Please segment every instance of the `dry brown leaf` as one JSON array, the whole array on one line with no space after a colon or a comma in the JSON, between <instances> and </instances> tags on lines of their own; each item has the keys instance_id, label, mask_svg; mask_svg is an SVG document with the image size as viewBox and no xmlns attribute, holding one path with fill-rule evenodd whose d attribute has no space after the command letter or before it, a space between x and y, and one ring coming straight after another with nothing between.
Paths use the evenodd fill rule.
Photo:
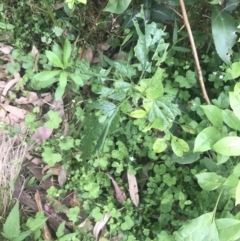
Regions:
<instances>
[{"instance_id":1,"label":"dry brown leaf","mask_svg":"<svg viewBox=\"0 0 240 241\"><path fill-rule=\"evenodd\" d=\"M17 99L15 99L15 102L18 104L26 104L33 103L39 99L38 95L34 92L28 92L28 96L26 97L21 97Z\"/></svg>"},{"instance_id":2,"label":"dry brown leaf","mask_svg":"<svg viewBox=\"0 0 240 241\"><path fill-rule=\"evenodd\" d=\"M138 186L137 181L135 176L128 173L127 173L129 188L130 197L134 205L137 206L139 205L139 199L138 190Z\"/></svg>"},{"instance_id":3,"label":"dry brown leaf","mask_svg":"<svg viewBox=\"0 0 240 241\"><path fill-rule=\"evenodd\" d=\"M116 198L118 202L122 204L126 199L126 197L125 193L119 186L115 180L108 174L106 174L111 180L114 187Z\"/></svg>"},{"instance_id":4,"label":"dry brown leaf","mask_svg":"<svg viewBox=\"0 0 240 241\"><path fill-rule=\"evenodd\" d=\"M12 52L10 51L14 48L11 46L3 46L5 47L1 47L0 50L1 52L7 55L8 55Z\"/></svg>"},{"instance_id":5,"label":"dry brown leaf","mask_svg":"<svg viewBox=\"0 0 240 241\"><path fill-rule=\"evenodd\" d=\"M88 232L92 230L92 222L87 218L79 225L78 226L82 231L87 232Z\"/></svg>"},{"instance_id":6,"label":"dry brown leaf","mask_svg":"<svg viewBox=\"0 0 240 241\"><path fill-rule=\"evenodd\" d=\"M80 56L81 56L81 59L85 59L91 63L93 59L93 50L90 48L86 48L88 49L84 49Z\"/></svg>"},{"instance_id":7,"label":"dry brown leaf","mask_svg":"<svg viewBox=\"0 0 240 241\"><path fill-rule=\"evenodd\" d=\"M52 110L58 112L59 116L62 118L64 118L64 104L62 99L57 100L56 102L55 98L53 102L50 106L50 110Z\"/></svg>"},{"instance_id":8,"label":"dry brown leaf","mask_svg":"<svg viewBox=\"0 0 240 241\"><path fill-rule=\"evenodd\" d=\"M101 51L107 51L110 47L110 46L107 42L104 42L97 44L97 48Z\"/></svg>"},{"instance_id":9,"label":"dry brown leaf","mask_svg":"<svg viewBox=\"0 0 240 241\"><path fill-rule=\"evenodd\" d=\"M93 234L96 240L99 240L100 233L101 231L105 226L111 217L111 214L110 213L106 213L103 219L103 220L97 222L94 227L93 232Z\"/></svg>"},{"instance_id":10,"label":"dry brown leaf","mask_svg":"<svg viewBox=\"0 0 240 241\"><path fill-rule=\"evenodd\" d=\"M116 236L111 238L110 241L117 241L121 240L121 239L124 235L121 233Z\"/></svg>"},{"instance_id":11,"label":"dry brown leaf","mask_svg":"<svg viewBox=\"0 0 240 241\"><path fill-rule=\"evenodd\" d=\"M44 93L42 94L41 95L41 100L39 97L35 102L31 103L35 106L41 107L42 106L45 104L50 102L53 98L52 99L52 94L50 93Z\"/></svg>"},{"instance_id":12,"label":"dry brown leaf","mask_svg":"<svg viewBox=\"0 0 240 241\"><path fill-rule=\"evenodd\" d=\"M113 55L113 59L116 60L127 60L126 56L125 56L121 53L117 53Z\"/></svg>"},{"instance_id":13,"label":"dry brown leaf","mask_svg":"<svg viewBox=\"0 0 240 241\"><path fill-rule=\"evenodd\" d=\"M60 186L62 186L66 183L67 179L67 169L63 168L65 167L63 166L62 165L58 175L58 182Z\"/></svg>"},{"instance_id":14,"label":"dry brown leaf","mask_svg":"<svg viewBox=\"0 0 240 241\"><path fill-rule=\"evenodd\" d=\"M39 126L41 127L38 127L33 135L32 134L31 140L33 140L37 142L35 143L41 144L43 141L44 140L50 139L49 138L51 135L53 131L53 129L50 129L44 126Z\"/></svg>"}]
</instances>

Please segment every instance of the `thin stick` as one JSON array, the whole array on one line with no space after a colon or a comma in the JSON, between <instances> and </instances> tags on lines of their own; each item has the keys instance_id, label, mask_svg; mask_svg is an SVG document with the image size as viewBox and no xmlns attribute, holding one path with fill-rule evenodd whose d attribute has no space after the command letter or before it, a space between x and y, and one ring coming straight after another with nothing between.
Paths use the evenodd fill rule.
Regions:
<instances>
[{"instance_id":1,"label":"thin stick","mask_svg":"<svg viewBox=\"0 0 240 241\"><path fill-rule=\"evenodd\" d=\"M191 29L188 19L184 2L184 0L179 0L181 7L184 23L187 29L188 35L189 35L189 39L191 44L192 51L194 58L195 63L198 75L199 81L203 95L204 98L207 104L211 104L205 87L202 74L201 67L200 65L198 56L194 40Z\"/></svg>"}]
</instances>

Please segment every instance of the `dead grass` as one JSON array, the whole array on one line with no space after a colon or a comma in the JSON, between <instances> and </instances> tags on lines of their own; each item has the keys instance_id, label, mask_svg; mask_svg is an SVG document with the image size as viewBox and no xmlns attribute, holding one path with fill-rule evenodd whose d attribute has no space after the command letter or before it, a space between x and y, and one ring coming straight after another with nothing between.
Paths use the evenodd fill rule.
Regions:
<instances>
[{"instance_id":1,"label":"dead grass","mask_svg":"<svg viewBox=\"0 0 240 241\"><path fill-rule=\"evenodd\" d=\"M14 184L18 177L20 172L23 161L27 151L27 147L24 143L19 141L19 135L11 136L5 133L1 133L0 138L0 213L3 218L7 210L7 209L11 203L12 198L12 194L14 190Z\"/></svg>"}]
</instances>

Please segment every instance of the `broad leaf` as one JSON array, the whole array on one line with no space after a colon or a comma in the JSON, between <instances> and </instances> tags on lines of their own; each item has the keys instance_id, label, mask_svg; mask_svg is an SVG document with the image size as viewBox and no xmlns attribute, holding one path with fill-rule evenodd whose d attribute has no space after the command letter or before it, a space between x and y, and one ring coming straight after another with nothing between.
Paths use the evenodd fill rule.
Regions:
<instances>
[{"instance_id":1,"label":"broad leaf","mask_svg":"<svg viewBox=\"0 0 240 241\"><path fill-rule=\"evenodd\" d=\"M211 149L213 144L215 143L222 137L220 132L219 131L216 127L207 127L198 134L195 140L194 147L194 152L203 152Z\"/></svg>"},{"instance_id":2,"label":"broad leaf","mask_svg":"<svg viewBox=\"0 0 240 241\"><path fill-rule=\"evenodd\" d=\"M188 152L189 151L189 147L187 143L183 140L175 137L172 137L171 141L171 145L172 149L175 154L176 155L180 157L184 155L183 154L184 152Z\"/></svg>"},{"instance_id":3,"label":"broad leaf","mask_svg":"<svg viewBox=\"0 0 240 241\"><path fill-rule=\"evenodd\" d=\"M229 64L230 62L231 49L236 42L237 34L236 36L237 25L236 21L234 19L231 15L231 14L221 9L223 8L220 7L216 5L212 6L212 15L211 19L212 25L212 30L213 38L216 50L219 56L225 63Z\"/></svg>"},{"instance_id":4,"label":"broad leaf","mask_svg":"<svg viewBox=\"0 0 240 241\"><path fill-rule=\"evenodd\" d=\"M46 50L45 53L50 62L51 62L53 66L58 67L63 69L64 67L63 63L62 63L61 59L59 59L58 55L51 51Z\"/></svg>"},{"instance_id":5,"label":"broad leaf","mask_svg":"<svg viewBox=\"0 0 240 241\"><path fill-rule=\"evenodd\" d=\"M128 115L131 117L136 118L142 118L146 116L147 112L143 110L136 110L132 112Z\"/></svg>"},{"instance_id":6,"label":"broad leaf","mask_svg":"<svg viewBox=\"0 0 240 241\"><path fill-rule=\"evenodd\" d=\"M219 237L220 241L237 241L240 237L240 221L235 219L227 218L222 218L222 219L215 220L219 235Z\"/></svg>"},{"instance_id":7,"label":"broad leaf","mask_svg":"<svg viewBox=\"0 0 240 241\"><path fill-rule=\"evenodd\" d=\"M65 89L66 88L63 88L60 86L59 85L55 91L55 100L60 100L63 95L64 95Z\"/></svg>"},{"instance_id":8,"label":"broad leaf","mask_svg":"<svg viewBox=\"0 0 240 241\"><path fill-rule=\"evenodd\" d=\"M33 78L38 81L48 81L52 79L56 76L60 74L61 72L61 70L53 70L51 71L43 71L35 75Z\"/></svg>"},{"instance_id":9,"label":"broad leaf","mask_svg":"<svg viewBox=\"0 0 240 241\"><path fill-rule=\"evenodd\" d=\"M230 137L225 137L223 138L213 145L212 149L216 151L218 153L227 156L239 156L240 154L240 137L232 136L228 136Z\"/></svg>"},{"instance_id":10,"label":"broad leaf","mask_svg":"<svg viewBox=\"0 0 240 241\"><path fill-rule=\"evenodd\" d=\"M72 49L70 41L66 38L64 43L63 54L63 63L65 68L66 68L71 65L70 61L70 57L71 55Z\"/></svg>"},{"instance_id":11,"label":"broad leaf","mask_svg":"<svg viewBox=\"0 0 240 241\"><path fill-rule=\"evenodd\" d=\"M236 130L240 131L240 119L236 117L237 116L233 113L234 112L228 109L225 110L222 110L222 114L224 123L231 128L235 130Z\"/></svg>"},{"instance_id":12,"label":"broad leaf","mask_svg":"<svg viewBox=\"0 0 240 241\"><path fill-rule=\"evenodd\" d=\"M69 76L77 85L81 87L82 85L83 87L83 83L84 84L82 79L80 75L70 74L69 72Z\"/></svg>"},{"instance_id":13,"label":"broad leaf","mask_svg":"<svg viewBox=\"0 0 240 241\"><path fill-rule=\"evenodd\" d=\"M218 188L218 187L222 185L225 180L226 179L221 176L220 176L213 172L205 172L207 173L203 173L197 174L195 175L201 188L204 190L209 191L211 191Z\"/></svg>"},{"instance_id":14,"label":"broad leaf","mask_svg":"<svg viewBox=\"0 0 240 241\"><path fill-rule=\"evenodd\" d=\"M19 209L19 202L16 202L16 203L10 212L3 226L3 231L2 235L6 238L10 240L12 240L17 237L20 233L20 226Z\"/></svg>"},{"instance_id":15,"label":"broad leaf","mask_svg":"<svg viewBox=\"0 0 240 241\"><path fill-rule=\"evenodd\" d=\"M164 139L159 138L154 142L153 147L153 151L156 153L160 153L164 151L167 147L167 145Z\"/></svg>"},{"instance_id":16,"label":"broad leaf","mask_svg":"<svg viewBox=\"0 0 240 241\"><path fill-rule=\"evenodd\" d=\"M235 195L235 206L239 204L240 204L240 181L238 181L238 184L236 188Z\"/></svg>"},{"instance_id":17,"label":"broad leaf","mask_svg":"<svg viewBox=\"0 0 240 241\"><path fill-rule=\"evenodd\" d=\"M239 77L240 75L240 62L235 62L232 64L230 69L227 69L227 73L231 75L230 76L229 78L231 79L235 79Z\"/></svg>"},{"instance_id":18,"label":"broad leaf","mask_svg":"<svg viewBox=\"0 0 240 241\"><path fill-rule=\"evenodd\" d=\"M187 223L182 226L175 234L175 241L206 241L204 240L213 241L218 241L216 240L206 239L211 235L211 231L216 229L215 227L215 223L212 221L213 217L213 212L211 212L203 215L195 219L194 219Z\"/></svg>"},{"instance_id":19,"label":"broad leaf","mask_svg":"<svg viewBox=\"0 0 240 241\"><path fill-rule=\"evenodd\" d=\"M201 106L201 107L203 110L209 121L215 126L221 128L223 124L223 119L221 109L220 109L217 107L213 105L207 105L205 106Z\"/></svg>"},{"instance_id":20,"label":"broad leaf","mask_svg":"<svg viewBox=\"0 0 240 241\"><path fill-rule=\"evenodd\" d=\"M238 118L240 121L240 96L238 92L237 91L235 92L229 92L229 97L230 105L234 113Z\"/></svg>"},{"instance_id":21,"label":"broad leaf","mask_svg":"<svg viewBox=\"0 0 240 241\"><path fill-rule=\"evenodd\" d=\"M65 89L67 84L67 73L64 71L62 71L60 75L59 82L59 84L60 88Z\"/></svg>"},{"instance_id":22,"label":"broad leaf","mask_svg":"<svg viewBox=\"0 0 240 241\"><path fill-rule=\"evenodd\" d=\"M105 11L113 13L120 14L124 12L128 7L131 2L131 0L109 0L107 6L102 10Z\"/></svg>"}]
</instances>

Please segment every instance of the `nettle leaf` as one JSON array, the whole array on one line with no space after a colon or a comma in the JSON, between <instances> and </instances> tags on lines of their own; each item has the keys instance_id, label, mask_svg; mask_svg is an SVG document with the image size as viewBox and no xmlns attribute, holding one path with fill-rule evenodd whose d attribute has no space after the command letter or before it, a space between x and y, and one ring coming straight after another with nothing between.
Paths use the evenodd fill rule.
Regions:
<instances>
[{"instance_id":1,"label":"nettle leaf","mask_svg":"<svg viewBox=\"0 0 240 241\"><path fill-rule=\"evenodd\" d=\"M99 122L98 118L93 114L89 114L85 119L83 123L84 128L83 133L82 132L83 136L81 143L81 149L82 153L81 158L85 159L93 155L98 151L100 153L103 147L108 133L113 129L115 129L119 122L118 108L115 105L115 109L111 109L107 111L108 117L104 122Z\"/></svg>"},{"instance_id":2,"label":"nettle leaf","mask_svg":"<svg viewBox=\"0 0 240 241\"><path fill-rule=\"evenodd\" d=\"M235 130L236 130L240 131L240 121L233 112L234 111L232 111L228 109L224 110L222 110L222 114L224 123L231 128Z\"/></svg>"},{"instance_id":3,"label":"nettle leaf","mask_svg":"<svg viewBox=\"0 0 240 241\"><path fill-rule=\"evenodd\" d=\"M230 63L230 59L231 51L232 48L236 42L237 37L236 33L237 29L237 24L235 20L231 15L231 14L225 11L223 11L221 7L213 4L212 9L212 15L211 19L212 25L212 30L213 38L216 50L219 56L224 62L228 64Z\"/></svg>"},{"instance_id":4,"label":"nettle leaf","mask_svg":"<svg viewBox=\"0 0 240 241\"><path fill-rule=\"evenodd\" d=\"M200 106L203 110L208 119L213 125L217 127L222 128L223 124L223 120L222 113L221 109L220 109L217 107L213 105L209 105L205 106Z\"/></svg>"},{"instance_id":5,"label":"nettle leaf","mask_svg":"<svg viewBox=\"0 0 240 241\"><path fill-rule=\"evenodd\" d=\"M211 149L213 144L217 142L222 136L222 135L219 130L215 127L208 127L204 129L197 135L197 136L195 140L194 147L194 151L192 152L203 152Z\"/></svg>"},{"instance_id":6,"label":"nettle leaf","mask_svg":"<svg viewBox=\"0 0 240 241\"><path fill-rule=\"evenodd\" d=\"M19 209L19 203L18 200L10 212L3 226L3 231L2 235L6 238L10 240L12 240L17 237L20 233L20 226Z\"/></svg>"},{"instance_id":7,"label":"nettle leaf","mask_svg":"<svg viewBox=\"0 0 240 241\"><path fill-rule=\"evenodd\" d=\"M119 14L123 13L128 7L131 2L131 0L109 0L107 5L103 10L103 11Z\"/></svg>"},{"instance_id":8,"label":"nettle leaf","mask_svg":"<svg viewBox=\"0 0 240 241\"><path fill-rule=\"evenodd\" d=\"M175 241L216 241L219 239L213 239L216 238L217 232L215 222L213 222L213 212L210 212L190 221L182 226L175 234ZM215 233L214 237L211 238L213 232L214 233Z\"/></svg>"},{"instance_id":9,"label":"nettle leaf","mask_svg":"<svg viewBox=\"0 0 240 241\"><path fill-rule=\"evenodd\" d=\"M148 55L151 48L153 46L158 43L157 50L154 54L153 59L157 59L157 52L161 50L165 50L168 46L163 42L165 41L161 41L163 36L164 35L162 30L158 28L157 24L154 22L150 23L152 24L147 24L144 17L143 9L141 9L141 12L136 16L141 18L144 20L145 34L145 36L142 32L136 19L133 20L134 25L139 38L137 44L134 48L135 55L141 64L141 65L138 66L139 70L144 70L148 72L151 72L151 62L149 62L149 57Z\"/></svg>"},{"instance_id":10,"label":"nettle leaf","mask_svg":"<svg viewBox=\"0 0 240 241\"><path fill-rule=\"evenodd\" d=\"M240 96L238 92L229 92L229 97L230 105L236 117L240 120Z\"/></svg>"},{"instance_id":11,"label":"nettle leaf","mask_svg":"<svg viewBox=\"0 0 240 241\"><path fill-rule=\"evenodd\" d=\"M240 237L240 221L232 218L221 218L223 219L217 219L216 222L215 220L219 235L219 240L222 241L237 241Z\"/></svg>"},{"instance_id":12,"label":"nettle leaf","mask_svg":"<svg viewBox=\"0 0 240 241\"><path fill-rule=\"evenodd\" d=\"M226 179L221 176L216 174L217 173L211 172L205 172L207 173L203 173L197 174L195 175L198 181L198 183L203 190L210 191L214 190L221 186L224 182L225 180Z\"/></svg>"},{"instance_id":13,"label":"nettle leaf","mask_svg":"<svg viewBox=\"0 0 240 241\"><path fill-rule=\"evenodd\" d=\"M72 49L70 41L66 38L64 43L63 54L63 63L65 68L71 65L70 60Z\"/></svg>"},{"instance_id":14,"label":"nettle leaf","mask_svg":"<svg viewBox=\"0 0 240 241\"><path fill-rule=\"evenodd\" d=\"M234 136L228 136L223 138L213 145L212 149L216 151L218 153L227 156L239 156L240 154L240 137Z\"/></svg>"},{"instance_id":15,"label":"nettle leaf","mask_svg":"<svg viewBox=\"0 0 240 241\"><path fill-rule=\"evenodd\" d=\"M51 51L47 50L46 49L45 53L48 59L52 64L53 66L58 67L63 69L64 67L64 66L61 60L58 56L58 55Z\"/></svg>"}]
</instances>

